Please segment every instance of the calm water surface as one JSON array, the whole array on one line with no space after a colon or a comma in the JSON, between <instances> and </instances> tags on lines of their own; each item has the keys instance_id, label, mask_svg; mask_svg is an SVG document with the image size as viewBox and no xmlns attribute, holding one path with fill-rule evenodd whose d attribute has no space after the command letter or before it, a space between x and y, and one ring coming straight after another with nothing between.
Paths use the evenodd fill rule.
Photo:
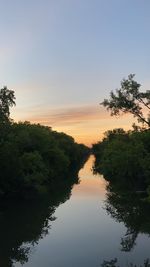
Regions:
<instances>
[{"instance_id":1,"label":"calm water surface","mask_svg":"<svg viewBox=\"0 0 150 267\"><path fill-rule=\"evenodd\" d=\"M2 246L1 257L2 266L29 267L96 267L100 266L103 261L118 258L118 264L125 266L128 262L143 263L144 259L150 257L150 240L147 234L137 234L134 247L128 252L121 251L121 240L126 234L127 229L122 221L115 220L107 212L105 208L106 194L106 181L100 175L93 175L91 170L94 158L95 157L91 156L79 173L80 183L73 186L72 191L68 189L65 196L55 196L55 201L51 200L48 204L46 203L33 204L22 207L14 214L14 211L7 213L1 222L2 234Z\"/></svg>"}]
</instances>

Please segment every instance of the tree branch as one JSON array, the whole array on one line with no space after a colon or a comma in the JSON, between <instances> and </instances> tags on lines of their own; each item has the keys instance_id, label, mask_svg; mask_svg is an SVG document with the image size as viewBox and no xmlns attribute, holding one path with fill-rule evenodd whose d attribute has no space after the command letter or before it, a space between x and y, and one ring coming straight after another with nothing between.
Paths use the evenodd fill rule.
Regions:
<instances>
[{"instance_id":1,"label":"tree branch","mask_svg":"<svg viewBox=\"0 0 150 267\"><path fill-rule=\"evenodd\" d=\"M150 110L150 106L146 104L143 100L144 99L139 98L138 100L146 107Z\"/></svg>"},{"instance_id":2,"label":"tree branch","mask_svg":"<svg viewBox=\"0 0 150 267\"><path fill-rule=\"evenodd\" d=\"M131 111L131 112L134 116L139 117L142 122L145 123L150 127L150 122L146 120L146 119L139 114Z\"/></svg>"}]
</instances>

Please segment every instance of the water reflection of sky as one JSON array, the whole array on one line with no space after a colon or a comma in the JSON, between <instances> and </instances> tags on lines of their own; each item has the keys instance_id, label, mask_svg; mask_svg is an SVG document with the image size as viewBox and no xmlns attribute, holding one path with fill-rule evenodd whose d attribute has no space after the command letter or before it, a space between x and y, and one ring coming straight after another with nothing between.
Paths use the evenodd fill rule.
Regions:
<instances>
[{"instance_id":1,"label":"water reflection of sky","mask_svg":"<svg viewBox=\"0 0 150 267\"><path fill-rule=\"evenodd\" d=\"M51 224L51 228L48 235L39 241L39 243L29 259L28 263L22 265L25 267L42 267L40 266L49 267L98 267L105 260L109 260L117 257L122 267L126 266L126 264L131 262L138 263L142 263L144 259L148 258L150 254L149 248L150 246L150 239L145 235L140 234L136 241L137 245L132 252L125 253L120 251L120 243L122 236L124 236L126 232L125 226L121 223L115 222L106 212L104 208L105 190L105 180L101 177L93 175L91 171L93 157L91 157L79 173L80 179L80 184L74 186L71 198L63 204L59 206L54 215L58 218L53 222ZM20 264L16 264L15 267L20 267Z\"/></svg>"},{"instance_id":2,"label":"water reflection of sky","mask_svg":"<svg viewBox=\"0 0 150 267\"><path fill-rule=\"evenodd\" d=\"M91 199L91 197L97 198L98 202L100 199L104 199L105 194L106 190L105 191L106 186L106 182L104 178L103 177L99 175L94 175L93 177L92 167L94 159L94 158L92 155L85 164L84 166L85 167L81 169L79 173L80 182L80 186L76 185L74 187L72 193L72 198L80 197L84 198L85 197Z\"/></svg>"}]
</instances>

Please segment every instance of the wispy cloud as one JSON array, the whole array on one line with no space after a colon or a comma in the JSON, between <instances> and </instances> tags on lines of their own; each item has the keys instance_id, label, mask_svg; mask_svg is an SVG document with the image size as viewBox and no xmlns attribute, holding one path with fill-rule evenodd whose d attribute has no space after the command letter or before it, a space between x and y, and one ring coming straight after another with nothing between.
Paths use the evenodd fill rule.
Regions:
<instances>
[{"instance_id":1,"label":"wispy cloud","mask_svg":"<svg viewBox=\"0 0 150 267\"><path fill-rule=\"evenodd\" d=\"M100 119L104 119L109 117L109 115L104 109L97 105L85 105L85 106L65 107L52 109L44 107L38 107L34 108L27 113L25 118L33 122L43 123L44 124L54 126L60 126L65 125L65 126L81 124L87 122L96 120Z\"/></svg>"}]
</instances>

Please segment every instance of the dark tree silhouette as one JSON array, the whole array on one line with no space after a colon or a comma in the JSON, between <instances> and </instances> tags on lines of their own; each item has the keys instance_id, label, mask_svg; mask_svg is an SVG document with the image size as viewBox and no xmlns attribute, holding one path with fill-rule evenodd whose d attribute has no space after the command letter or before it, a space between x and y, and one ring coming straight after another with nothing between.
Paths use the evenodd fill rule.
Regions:
<instances>
[{"instance_id":1,"label":"dark tree silhouette","mask_svg":"<svg viewBox=\"0 0 150 267\"><path fill-rule=\"evenodd\" d=\"M122 113L130 113L135 117L139 120L138 121L149 128L150 126L150 89L145 92L140 92L139 90L141 86L141 85L134 80L134 74L130 74L127 79L123 79L121 82L121 86L118 90L117 88L115 94L112 90L110 93L110 99L104 99L104 101L100 104L107 108L107 110L110 110L112 116L116 115L120 115ZM144 110L147 110L148 114L146 117L144 114Z\"/></svg>"},{"instance_id":2,"label":"dark tree silhouette","mask_svg":"<svg viewBox=\"0 0 150 267\"><path fill-rule=\"evenodd\" d=\"M15 106L15 97L14 92L13 90L9 90L7 87L3 87L5 88L0 89L0 124L8 123L10 120L9 115L10 117L10 110L9 110L14 104Z\"/></svg>"}]
</instances>

